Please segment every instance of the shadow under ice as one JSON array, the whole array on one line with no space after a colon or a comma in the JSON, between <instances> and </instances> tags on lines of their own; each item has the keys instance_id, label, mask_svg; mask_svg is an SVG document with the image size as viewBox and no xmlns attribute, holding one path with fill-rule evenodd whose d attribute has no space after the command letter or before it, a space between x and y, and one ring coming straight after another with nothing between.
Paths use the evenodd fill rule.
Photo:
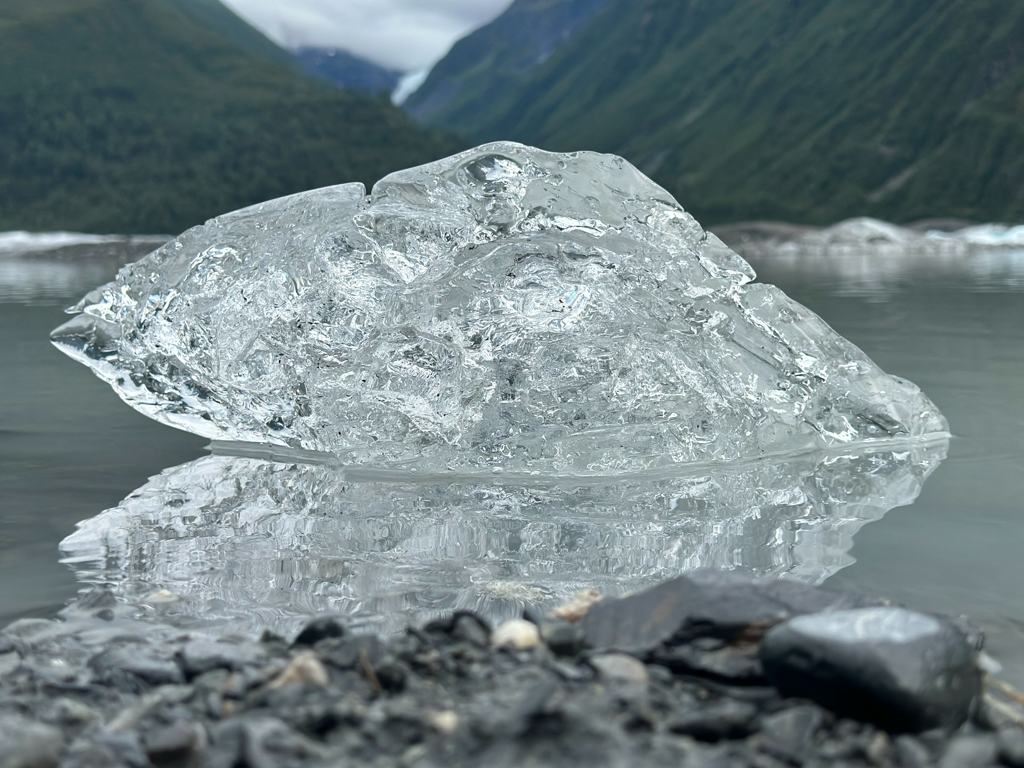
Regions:
<instances>
[{"instance_id":1,"label":"shadow under ice","mask_svg":"<svg viewBox=\"0 0 1024 768\"><path fill-rule=\"evenodd\" d=\"M232 631L292 631L312 614L337 613L386 631L452 609L472 609L495 621L515 613L525 604L551 604L589 587L612 593L637 590L689 569L706 566L737 567L819 583L851 562L852 539L861 526L915 500L926 478L946 456L947 441L862 450L846 450L687 470L673 477L556 483L499 477L492 480L421 478L411 473L384 481L357 476L341 467L216 454L164 471L115 507L85 522L60 545L64 560L83 583L109 585L130 602L178 626L230 627ZM161 590L175 593L176 601L146 599Z\"/></svg>"}]
</instances>

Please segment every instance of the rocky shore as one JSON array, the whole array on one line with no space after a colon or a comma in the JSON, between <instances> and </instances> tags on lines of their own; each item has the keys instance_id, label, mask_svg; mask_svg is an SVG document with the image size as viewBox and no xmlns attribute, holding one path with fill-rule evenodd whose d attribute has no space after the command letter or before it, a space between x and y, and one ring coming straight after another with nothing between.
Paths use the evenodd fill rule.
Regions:
<instances>
[{"instance_id":1,"label":"rocky shore","mask_svg":"<svg viewBox=\"0 0 1024 768\"><path fill-rule=\"evenodd\" d=\"M1024 767L1024 739L1019 694L989 677L980 634L963 621L922 614L872 599L779 580L761 580L731 572L696 571L625 599L587 594L551 613L527 609L522 618L494 628L471 613L456 613L388 638L351 631L340 618L324 617L312 621L294 638L211 637L139 618L140 607L125 605L106 589L85 593L58 621L22 620L0 632L0 768L91 767L274 768L296 766L588 766L685 766L779 768L785 766Z\"/></svg>"}]
</instances>

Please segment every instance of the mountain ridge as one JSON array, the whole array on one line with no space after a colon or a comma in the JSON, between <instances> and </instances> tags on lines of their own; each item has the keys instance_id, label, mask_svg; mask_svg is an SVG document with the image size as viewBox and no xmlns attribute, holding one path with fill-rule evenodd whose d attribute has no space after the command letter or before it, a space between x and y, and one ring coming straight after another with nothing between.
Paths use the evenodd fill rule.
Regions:
<instances>
[{"instance_id":1,"label":"mountain ridge","mask_svg":"<svg viewBox=\"0 0 1024 768\"><path fill-rule=\"evenodd\" d=\"M443 157L463 147L448 136L419 128L399 110L384 101L342 91L301 74L296 66L261 56L199 24L165 0L0 0L0 143L0 230L73 230L108 233L177 232L226 211L301 190L352 181L369 185L389 172Z\"/></svg>"},{"instance_id":2,"label":"mountain ridge","mask_svg":"<svg viewBox=\"0 0 1024 768\"><path fill-rule=\"evenodd\" d=\"M622 154L660 183L707 223L770 218L819 225L862 214L900 222L936 216L981 220L1017 220L1024 217L1024 6L1005 0L682 0L611 0L547 60L520 80L501 98L452 115L440 112L424 122L460 132L472 142L505 138L560 151L586 149Z\"/></svg>"}]
</instances>

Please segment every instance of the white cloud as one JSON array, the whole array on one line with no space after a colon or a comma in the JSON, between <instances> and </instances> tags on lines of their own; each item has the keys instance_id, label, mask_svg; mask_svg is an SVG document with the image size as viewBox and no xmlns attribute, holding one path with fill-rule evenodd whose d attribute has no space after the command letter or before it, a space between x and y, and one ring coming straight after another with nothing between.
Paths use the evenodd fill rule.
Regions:
<instances>
[{"instance_id":1,"label":"white cloud","mask_svg":"<svg viewBox=\"0 0 1024 768\"><path fill-rule=\"evenodd\" d=\"M222 0L233 10L280 44L290 47L305 45L343 48L379 64L403 71L410 71L429 66L442 56L454 42L469 32L493 19L511 4L511 0Z\"/></svg>"}]
</instances>

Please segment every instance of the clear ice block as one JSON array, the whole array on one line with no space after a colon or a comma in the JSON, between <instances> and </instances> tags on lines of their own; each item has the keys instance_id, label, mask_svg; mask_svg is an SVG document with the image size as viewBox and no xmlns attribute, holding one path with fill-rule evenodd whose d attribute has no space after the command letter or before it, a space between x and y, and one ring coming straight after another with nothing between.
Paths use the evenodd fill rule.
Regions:
<instances>
[{"instance_id":1,"label":"clear ice block","mask_svg":"<svg viewBox=\"0 0 1024 768\"><path fill-rule=\"evenodd\" d=\"M130 405L164 423L219 440L249 441L329 452L349 463L455 471L510 471L573 475L642 472L702 461L723 462L834 447L945 435L947 422L915 384L887 375L813 313L770 285L756 284L749 265L701 227L672 197L621 158L591 153L554 154L502 141L386 177L366 196L361 185L350 184L298 194L225 215L193 229L119 273L115 281L92 292L72 310L79 314L52 334L58 347L88 365Z\"/></svg>"}]
</instances>

